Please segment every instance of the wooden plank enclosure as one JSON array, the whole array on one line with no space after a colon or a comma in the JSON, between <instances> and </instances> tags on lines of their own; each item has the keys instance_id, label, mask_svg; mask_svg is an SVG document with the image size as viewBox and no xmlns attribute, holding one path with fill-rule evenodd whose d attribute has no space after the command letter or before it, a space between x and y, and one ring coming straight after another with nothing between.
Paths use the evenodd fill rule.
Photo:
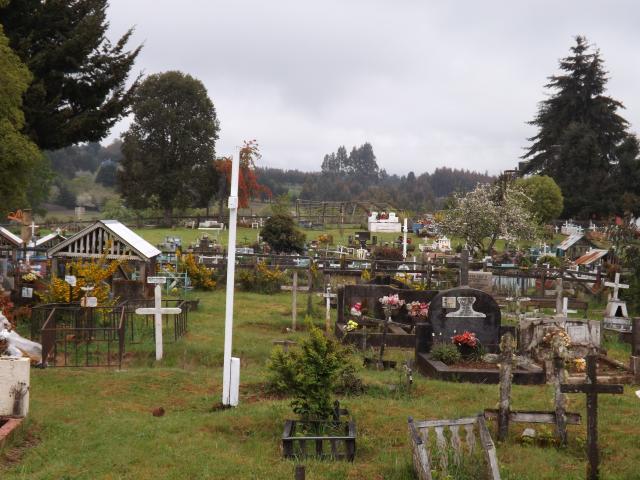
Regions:
<instances>
[{"instance_id":1,"label":"wooden plank enclosure","mask_svg":"<svg viewBox=\"0 0 640 480\"><path fill-rule=\"evenodd\" d=\"M328 421L314 421L286 420L282 438L283 454L285 458L302 458L315 457L321 459L343 460L354 461L356 446L356 426L353 420L336 422ZM296 432L311 426L311 431L318 431L320 424L336 426L345 434L341 436L315 435L296 436Z\"/></svg>"},{"instance_id":2,"label":"wooden plank enclosure","mask_svg":"<svg viewBox=\"0 0 640 480\"><path fill-rule=\"evenodd\" d=\"M471 455L475 452L479 445L482 450L487 478L494 480L501 480L495 446L486 425L484 415L480 414L476 416L457 419L420 421L414 422L413 418L409 417L408 422L409 436L412 449L414 467L419 480L432 480L431 470L438 467L432 462L433 456L430 450L430 438L433 438L440 462L439 468L445 475L449 468L447 451L453 450L453 461L459 465L462 461L465 454Z\"/></svg>"}]
</instances>

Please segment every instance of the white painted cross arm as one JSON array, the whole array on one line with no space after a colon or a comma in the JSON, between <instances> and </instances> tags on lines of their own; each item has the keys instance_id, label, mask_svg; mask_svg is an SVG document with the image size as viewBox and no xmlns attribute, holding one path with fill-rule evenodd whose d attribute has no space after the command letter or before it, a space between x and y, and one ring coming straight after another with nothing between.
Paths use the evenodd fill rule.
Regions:
<instances>
[{"instance_id":1,"label":"white painted cross arm","mask_svg":"<svg viewBox=\"0 0 640 480\"><path fill-rule=\"evenodd\" d=\"M618 300L618 295L619 289L628 289L630 285L620 283L620 274L619 272L615 274L615 281L613 282L605 282L604 285L608 287L612 287L614 291L613 294L613 300Z\"/></svg>"},{"instance_id":2,"label":"white painted cross arm","mask_svg":"<svg viewBox=\"0 0 640 480\"><path fill-rule=\"evenodd\" d=\"M161 314L159 315L179 314L182 312L182 308L170 307L162 307L158 309L154 307L145 307L141 308L137 308L135 312L140 315L150 315Z\"/></svg>"}]
</instances>

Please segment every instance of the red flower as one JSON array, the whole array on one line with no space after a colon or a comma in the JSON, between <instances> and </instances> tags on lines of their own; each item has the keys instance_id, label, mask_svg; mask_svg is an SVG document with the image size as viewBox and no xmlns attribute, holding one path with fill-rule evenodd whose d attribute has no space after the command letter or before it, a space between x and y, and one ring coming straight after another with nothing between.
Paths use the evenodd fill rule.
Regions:
<instances>
[{"instance_id":1,"label":"red flower","mask_svg":"<svg viewBox=\"0 0 640 480\"><path fill-rule=\"evenodd\" d=\"M459 345L466 345L470 347L476 347L478 343L478 339L476 337L475 333L466 331L463 334L457 335L452 338L454 344Z\"/></svg>"}]
</instances>

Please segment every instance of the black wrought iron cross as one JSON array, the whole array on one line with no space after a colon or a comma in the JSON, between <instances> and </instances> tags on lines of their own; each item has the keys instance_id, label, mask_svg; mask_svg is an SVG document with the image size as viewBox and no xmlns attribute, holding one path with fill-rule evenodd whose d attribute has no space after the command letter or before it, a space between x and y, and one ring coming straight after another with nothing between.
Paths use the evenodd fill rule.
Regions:
<instances>
[{"instance_id":1,"label":"black wrought iron cross","mask_svg":"<svg viewBox=\"0 0 640 480\"><path fill-rule=\"evenodd\" d=\"M587 380L585 384L561 384L561 393L585 393L587 397L587 453L588 457L587 480L599 480L599 458L597 424L597 406L598 394L623 394L623 385L615 385L597 384L597 377L596 368L598 355L588 355L586 360Z\"/></svg>"}]
</instances>

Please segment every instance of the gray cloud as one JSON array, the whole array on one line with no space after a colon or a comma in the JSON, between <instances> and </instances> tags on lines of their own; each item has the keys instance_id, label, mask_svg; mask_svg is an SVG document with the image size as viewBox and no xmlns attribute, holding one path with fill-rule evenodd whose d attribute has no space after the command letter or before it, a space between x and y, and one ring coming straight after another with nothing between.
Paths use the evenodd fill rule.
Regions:
<instances>
[{"instance_id":1,"label":"gray cloud","mask_svg":"<svg viewBox=\"0 0 640 480\"><path fill-rule=\"evenodd\" d=\"M108 14L113 38L135 24L134 42L146 44L135 67L148 73L178 69L203 80L216 106L222 129L217 149L219 154L231 153L244 139L257 138L261 144L264 164L281 168L318 169L324 155L343 143L348 147L370 141L382 167L393 173L430 171L443 165L495 173L515 165L534 130L525 123L534 117L538 102L544 98L546 77L556 72L558 59L566 55L576 33L585 35L600 48L610 74L609 93L628 107L623 114L636 129L640 122L640 95L635 87L640 71L636 50L640 35L637 27L640 5L633 1L517 1L323 0L226 0L111 0ZM127 128L126 120L114 129L111 138Z\"/></svg>"}]
</instances>

